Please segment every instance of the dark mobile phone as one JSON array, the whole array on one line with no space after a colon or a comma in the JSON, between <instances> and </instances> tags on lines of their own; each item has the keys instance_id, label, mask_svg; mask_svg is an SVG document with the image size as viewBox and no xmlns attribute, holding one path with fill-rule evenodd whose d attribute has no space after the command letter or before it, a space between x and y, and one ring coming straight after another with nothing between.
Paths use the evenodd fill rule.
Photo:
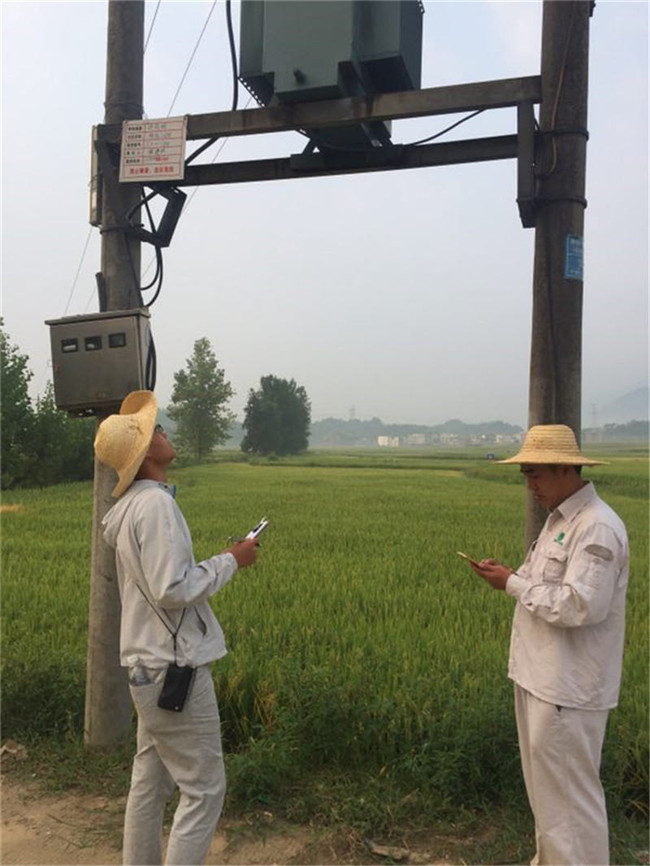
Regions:
<instances>
[{"instance_id":1,"label":"dark mobile phone","mask_svg":"<svg viewBox=\"0 0 650 866\"><path fill-rule=\"evenodd\" d=\"M169 663L162 689L158 699L158 708L179 712L182 710L189 695L196 671L196 669L188 666L180 666L175 663Z\"/></svg>"},{"instance_id":2,"label":"dark mobile phone","mask_svg":"<svg viewBox=\"0 0 650 866\"><path fill-rule=\"evenodd\" d=\"M477 567L480 567L479 563L475 560L463 552L457 551L457 554L469 562L473 565Z\"/></svg>"}]
</instances>

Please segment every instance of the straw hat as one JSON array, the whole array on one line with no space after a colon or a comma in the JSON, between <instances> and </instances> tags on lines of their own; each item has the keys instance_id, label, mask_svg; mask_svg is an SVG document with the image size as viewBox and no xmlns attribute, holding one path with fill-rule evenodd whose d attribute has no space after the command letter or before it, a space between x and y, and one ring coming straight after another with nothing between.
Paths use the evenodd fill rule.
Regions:
<instances>
[{"instance_id":1,"label":"straw hat","mask_svg":"<svg viewBox=\"0 0 650 866\"><path fill-rule=\"evenodd\" d=\"M530 428L526 435L521 449L516 456L496 462L507 464L544 464L567 465L601 465L603 461L593 460L582 455L578 447L573 430L565 425L538 425Z\"/></svg>"},{"instance_id":2,"label":"straw hat","mask_svg":"<svg viewBox=\"0 0 650 866\"><path fill-rule=\"evenodd\" d=\"M120 479L112 492L113 496L117 498L130 486L143 461L152 439L157 415L157 404L153 392L144 390L130 392L122 402L119 413L111 415L101 423L97 432L94 445L96 455L99 460L115 469Z\"/></svg>"}]
</instances>

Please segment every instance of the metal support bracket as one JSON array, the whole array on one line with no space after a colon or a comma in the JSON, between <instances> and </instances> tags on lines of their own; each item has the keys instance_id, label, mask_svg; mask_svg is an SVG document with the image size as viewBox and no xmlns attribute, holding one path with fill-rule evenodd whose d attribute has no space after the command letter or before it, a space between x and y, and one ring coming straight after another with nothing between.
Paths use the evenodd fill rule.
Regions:
<instances>
[{"instance_id":1,"label":"metal support bracket","mask_svg":"<svg viewBox=\"0 0 650 866\"><path fill-rule=\"evenodd\" d=\"M529 101L518 103L517 110L517 138L518 142L517 165L517 203L523 228L535 227L536 219L536 182L534 170L535 166L535 121L533 103Z\"/></svg>"}]
</instances>

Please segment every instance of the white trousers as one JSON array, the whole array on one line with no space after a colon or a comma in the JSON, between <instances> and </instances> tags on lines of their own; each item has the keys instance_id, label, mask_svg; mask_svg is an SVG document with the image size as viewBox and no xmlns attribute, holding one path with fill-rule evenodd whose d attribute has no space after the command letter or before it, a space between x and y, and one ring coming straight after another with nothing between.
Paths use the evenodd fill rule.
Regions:
<instances>
[{"instance_id":1,"label":"white trousers","mask_svg":"<svg viewBox=\"0 0 650 866\"><path fill-rule=\"evenodd\" d=\"M157 701L162 685L162 676L155 682L129 687L138 715L137 750L134 758L130 790L127 801L124 829L123 863L130 866L162 863L162 831L165 806L176 786L180 792L179 804L175 812L164 863L177 866L191 866L204 863L223 806L226 785L222 750L219 714L210 667L202 666L197 669L191 692L182 711L176 712L158 708Z\"/></svg>"},{"instance_id":2,"label":"white trousers","mask_svg":"<svg viewBox=\"0 0 650 866\"><path fill-rule=\"evenodd\" d=\"M609 863L608 825L605 798L599 775L601 754L607 719L608 711L582 710L556 706L540 700L515 684L515 707L522 768L529 801L534 816L537 850L532 866L598 866Z\"/></svg>"}]
</instances>

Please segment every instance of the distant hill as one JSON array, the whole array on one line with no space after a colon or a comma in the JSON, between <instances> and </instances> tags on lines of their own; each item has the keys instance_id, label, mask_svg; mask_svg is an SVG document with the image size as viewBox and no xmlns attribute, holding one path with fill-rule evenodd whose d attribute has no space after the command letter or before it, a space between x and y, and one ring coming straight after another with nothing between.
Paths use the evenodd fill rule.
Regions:
<instances>
[{"instance_id":1,"label":"distant hill","mask_svg":"<svg viewBox=\"0 0 650 866\"><path fill-rule=\"evenodd\" d=\"M647 386L636 389L621 396L598 410L598 425L615 424L624 424L631 421L649 421L649 390Z\"/></svg>"},{"instance_id":2,"label":"distant hill","mask_svg":"<svg viewBox=\"0 0 650 866\"><path fill-rule=\"evenodd\" d=\"M377 447L379 436L392 440L398 439L400 445L427 445L448 442L467 442L496 441L496 437L503 437L507 440L513 440L519 437L523 431L521 427L498 420L476 424L468 424L458 419L449 420L443 424L431 426L408 424L385 424L377 417L364 421L356 419L348 420L329 418L311 424L310 448L352 448Z\"/></svg>"},{"instance_id":3,"label":"distant hill","mask_svg":"<svg viewBox=\"0 0 650 866\"><path fill-rule=\"evenodd\" d=\"M495 442L499 436L501 441L509 442L517 441L523 432L521 427L498 420L476 424L468 424L458 419L453 419L439 425L432 426L409 424L386 424L378 418L368 420L327 418L312 423L309 444L310 448L318 449L339 448L373 448L378 446L378 438L383 437L393 440L398 439L401 446L432 445L443 443L469 443L478 444ZM223 447L231 449L240 447L243 436L242 424L237 420L230 429L230 435Z\"/></svg>"}]
</instances>

